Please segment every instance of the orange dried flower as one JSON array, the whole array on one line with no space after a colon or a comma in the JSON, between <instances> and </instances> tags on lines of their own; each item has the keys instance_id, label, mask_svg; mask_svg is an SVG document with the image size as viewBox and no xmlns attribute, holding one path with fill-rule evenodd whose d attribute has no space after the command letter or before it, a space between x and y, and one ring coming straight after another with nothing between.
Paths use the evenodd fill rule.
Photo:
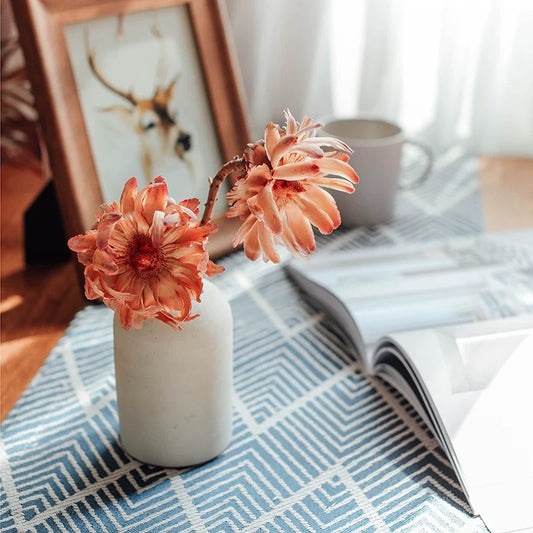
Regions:
<instances>
[{"instance_id":1,"label":"orange dried flower","mask_svg":"<svg viewBox=\"0 0 533 533\"><path fill-rule=\"evenodd\" d=\"M316 249L312 226L317 227L321 233L328 234L340 225L340 215L333 197L321 187L327 187L351 193L359 179L356 173L348 163L351 150L346 144L335 138L316 136L316 130L322 125L313 123L312 119L306 117L298 124L289 110L285 110L286 124L285 129L270 122L265 131L264 139L249 145L244 154L247 170L245 176L237 180L233 188L226 196L231 207L227 214L228 217L239 217L243 222L234 239L234 247L242 243L248 259L255 260L262 254L264 260L278 263L280 259L275 244L283 244L296 256L305 257Z\"/></svg>"},{"instance_id":2,"label":"orange dried flower","mask_svg":"<svg viewBox=\"0 0 533 533\"><path fill-rule=\"evenodd\" d=\"M70 249L77 253L79 261L85 265L85 292L88 299L102 298L105 304L116 311L119 321L124 328L140 328L144 320L151 318L160 319L176 329L198 315L191 315L192 300L200 301L204 275L212 276L225 270L210 261L206 248L208 237L218 229L213 223L201 225L198 216L199 200L191 199L177 203L168 197L167 185L162 177L157 177L149 185L137 192L137 181L133 177L126 183L119 204L104 205L98 210L96 227L83 235L74 236L67 242Z\"/></svg>"}]
</instances>

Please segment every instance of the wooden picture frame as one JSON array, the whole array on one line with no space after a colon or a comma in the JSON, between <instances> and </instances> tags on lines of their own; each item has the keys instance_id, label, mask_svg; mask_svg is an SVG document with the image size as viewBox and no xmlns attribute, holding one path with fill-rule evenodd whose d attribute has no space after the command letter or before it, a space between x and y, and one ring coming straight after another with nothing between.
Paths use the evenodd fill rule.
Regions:
<instances>
[{"instance_id":1,"label":"wooden picture frame","mask_svg":"<svg viewBox=\"0 0 533 533\"><path fill-rule=\"evenodd\" d=\"M87 126L75 73L76 62L71 61L72 45L67 40L67 34L80 23L97 24L109 17L137 17L163 10L175 10L181 18L186 11L201 73L199 77L203 82L222 163L242 153L250 138L242 91L234 64L231 48L226 35L222 7L217 0L17 0L11 4L17 23L28 72L48 149L53 178L67 236L85 232L95 223L95 209L104 201L119 200L104 197ZM222 225L210 244L210 251L213 258L231 250L231 238L234 230ZM200 177L207 182L219 169L214 167L210 174ZM234 219L230 222L222 216L217 218L235 228ZM120 180L122 185L131 175L123 175ZM178 201L185 197L176 193ZM206 199L199 196L201 203ZM144 185L139 178L139 186Z\"/></svg>"}]
</instances>

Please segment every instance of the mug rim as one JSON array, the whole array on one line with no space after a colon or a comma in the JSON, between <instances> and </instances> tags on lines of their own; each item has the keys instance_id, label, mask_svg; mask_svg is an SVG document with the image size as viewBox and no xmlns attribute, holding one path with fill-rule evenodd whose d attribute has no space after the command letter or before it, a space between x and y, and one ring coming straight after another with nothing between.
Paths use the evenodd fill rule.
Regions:
<instances>
[{"instance_id":1,"label":"mug rim","mask_svg":"<svg viewBox=\"0 0 533 533\"><path fill-rule=\"evenodd\" d=\"M319 121L324 125L319 129L323 134L341 139L350 145L358 144L359 145L380 145L397 143L404 141L404 134L402 128L396 124L383 119L370 116L328 116ZM343 122L370 122L393 128L396 131L390 135L388 135L370 138L338 135L327 130L332 123L341 123Z\"/></svg>"}]
</instances>

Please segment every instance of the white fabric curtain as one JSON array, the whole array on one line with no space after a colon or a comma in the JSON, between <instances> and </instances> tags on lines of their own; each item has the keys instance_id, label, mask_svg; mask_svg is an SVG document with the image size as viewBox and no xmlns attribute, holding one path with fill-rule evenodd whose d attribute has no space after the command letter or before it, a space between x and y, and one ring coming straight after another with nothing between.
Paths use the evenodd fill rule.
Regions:
<instances>
[{"instance_id":1,"label":"white fabric curtain","mask_svg":"<svg viewBox=\"0 0 533 533\"><path fill-rule=\"evenodd\" d=\"M409 135L423 139L438 152L457 144L474 153L512 155L533 157L533 0L226 0L230 22L255 136L260 136L268 119L281 120L281 109L287 106L298 116L309 114L316 118L331 115L373 115L400 123Z\"/></svg>"}]
</instances>

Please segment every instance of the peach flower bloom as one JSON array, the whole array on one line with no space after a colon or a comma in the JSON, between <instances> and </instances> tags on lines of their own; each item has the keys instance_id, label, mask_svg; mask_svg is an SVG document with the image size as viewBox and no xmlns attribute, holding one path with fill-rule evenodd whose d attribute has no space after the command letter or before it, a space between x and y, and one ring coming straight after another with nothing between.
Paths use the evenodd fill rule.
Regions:
<instances>
[{"instance_id":1,"label":"peach flower bloom","mask_svg":"<svg viewBox=\"0 0 533 533\"><path fill-rule=\"evenodd\" d=\"M191 314L192 300L200 301L204 275L211 276L224 270L210 261L206 250L207 238L218 229L211 223L201 226L198 217L199 201L195 199L185 200L178 204L169 197L166 183L162 177L158 177L137 193L137 180L133 177L126 183L119 204L104 205L98 210L95 228L82 235L75 236L68 241L69 248L77 253L79 261L85 266L85 293L88 299L102 298L105 304L114 309L121 324L125 329L140 328L145 319L158 318L176 329L181 329L181 323L196 318Z\"/></svg>"},{"instance_id":2,"label":"peach flower bloom","mask_svg":"<svg viewBox=\"0 0 533 533\"><path fill-rule=\"evenodd\" d=\"M263 260L278 263L281 259L274 245L283 244L296 256L305 257L316 249L312 226L316 226L321 233L328 234L340 225L341 219L334 199L322 186L350 193L354 191L354 184L358 182L358 176L348 163L351 150L346 144L335 138L316 136L316 130L322 125L313 123L312 119L305 117L299 125L290 112L285 110L286 124L285 129L270 122L265 131L264 139L249 145L244 154L247 170L246 175L238 180L226 197L230 206L227 216L240 218L243 222L234 239L234 247L242 243L248 259L255 260L262 254Z\"/></svg>"}]
</instances>

